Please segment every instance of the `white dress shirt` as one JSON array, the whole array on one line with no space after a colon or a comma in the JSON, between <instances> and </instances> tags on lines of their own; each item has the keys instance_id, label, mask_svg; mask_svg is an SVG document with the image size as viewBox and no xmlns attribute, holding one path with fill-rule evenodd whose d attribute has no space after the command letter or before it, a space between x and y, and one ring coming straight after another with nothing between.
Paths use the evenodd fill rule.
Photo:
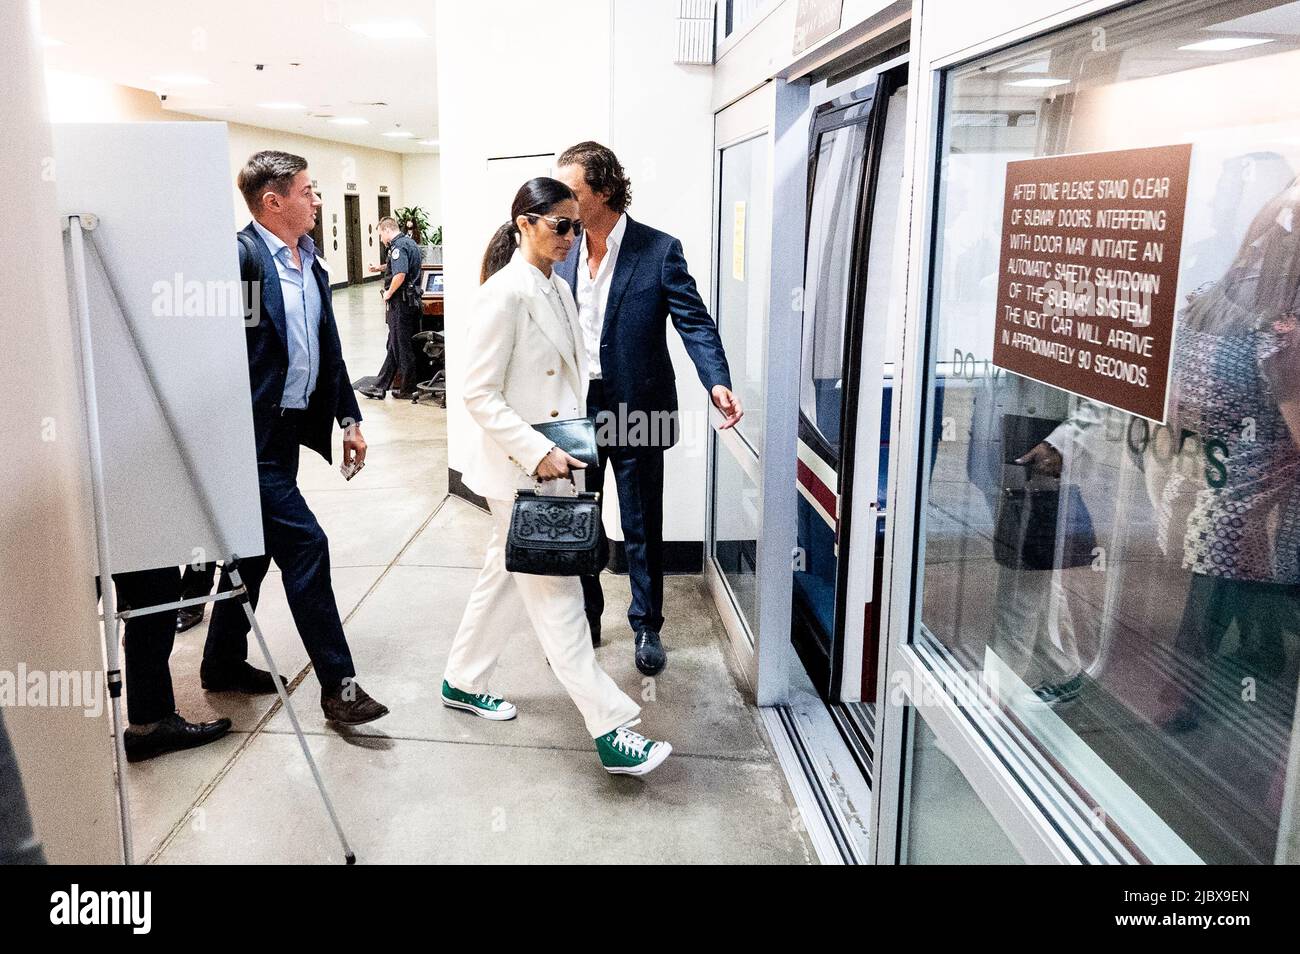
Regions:
<instances>
[{"instance_id":1,"label":"white dress shirt","mask_svg":"<svg viewBox=\"0 0 1300 954\"><path fill-rule=\"evenodd\" d=\"M591 379L601 379L600 345L607 300L620 246L627 226L627 215L622 213L607 240L607 250L598 267L595 277L591 276L588 261L587 232L583 234L579 251L576 290L576 302L588 360L588 372Z\"/></svg>"}]
</instances>

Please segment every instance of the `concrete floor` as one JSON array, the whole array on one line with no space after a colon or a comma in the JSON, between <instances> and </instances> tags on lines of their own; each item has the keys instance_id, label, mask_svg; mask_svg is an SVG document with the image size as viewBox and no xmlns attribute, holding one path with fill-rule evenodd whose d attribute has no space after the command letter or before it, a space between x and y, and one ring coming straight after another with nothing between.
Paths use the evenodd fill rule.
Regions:
<instances>
[{"instance_id":1,"label":"concrete floor","mask_svg":"<svg viewBox=\"0 0 1300 954\"><path fill-rule=\"evenodd\" d=\"M649 680L635 670L626 620L627 579L606 573L607 609L599 660L622 687L641 700L646 734L672 741L675 755L647 779L609 777L601 768L576 710L551 674L532 631L520 631L498 672L497 685L521 710L515 722L491 723L439 706L438 692L446 654L481 561L487 532L487 516L446 494L445 412L435 407L362 400L363 431L370 446L367 468L351 484L311 452L304 452L300 484L331 540L335 590L364 688L393 709L389 717L354 731L325 727L319 707L319 689L287 610L275 568L265 582L259 615L280 671L295 678L294 706L361 863L459 862L812 863L816 858L753 705L739 687L716 613L699 577L670 577L666 583L668 669ZM206 624L179 637L171 662L180 711L191 720L230 716L236 731L211 746L128 767L136 859L168 863L338 863L343 858L285 714L275 698L203 693L197 678ZM386 334L376 284L335 292L335 306L352 378L375 373L382 361Z\"/></svg>"}]
</instances>

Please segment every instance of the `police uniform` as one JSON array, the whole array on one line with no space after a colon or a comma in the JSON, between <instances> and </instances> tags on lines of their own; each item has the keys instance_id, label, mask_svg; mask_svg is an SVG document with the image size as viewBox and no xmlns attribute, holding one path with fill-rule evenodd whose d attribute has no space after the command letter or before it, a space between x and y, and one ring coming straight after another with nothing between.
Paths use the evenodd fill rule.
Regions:
<instances>
[{"instance_id":1,"label":"police uniform","mask_svg":"<svg viewBox=\"0 0 1300 954\"><path fill-rule=\"evenodd\" d=\"M415 349L412 339L419 330L420 310L420 287L422 256L420 248L407 234L399 233L390 244L385 272L384 289L388 289L397 273L404 273L406 277L401 288L387 301L386 318L389 330L386 358L375 383L375 389L385 391L391 388L396 377L401 379L401 394L411 394L415 390L417 371Z\"/></svg>"}]
</instances>

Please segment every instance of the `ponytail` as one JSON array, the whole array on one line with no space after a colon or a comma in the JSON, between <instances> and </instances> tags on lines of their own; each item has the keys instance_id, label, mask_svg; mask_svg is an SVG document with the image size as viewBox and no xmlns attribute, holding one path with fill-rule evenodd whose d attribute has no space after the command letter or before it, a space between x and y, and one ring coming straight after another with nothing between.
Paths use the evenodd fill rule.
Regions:
<instances>
[{"instance_id":1,"label":"ponytail","mask_svg":"<svg viewBox=\"0 0 1300 954\"><path fill-rule=\"evenodd\" d=\"M550 177L536 177L523 184L515 195L511 211L511 219L495 232L485 252L481 267L480 280L481 284L510 262L516 248L520 242L520 231L517 223L519 216L546 214L559 202L576 199L574 192L564 183Z\"/></svg>"},{"instance_id":2,"label":"ponytail","mask_svg":"<svg viewBox=\"0 0 1300 954\"><path fill-rule=\"evenodd\" d=\"M498 228L489 242L484 254L481 266L480 279L481 284L510 262L518 243L518 228L513 218Z\"/></svg>"}]
</instances>

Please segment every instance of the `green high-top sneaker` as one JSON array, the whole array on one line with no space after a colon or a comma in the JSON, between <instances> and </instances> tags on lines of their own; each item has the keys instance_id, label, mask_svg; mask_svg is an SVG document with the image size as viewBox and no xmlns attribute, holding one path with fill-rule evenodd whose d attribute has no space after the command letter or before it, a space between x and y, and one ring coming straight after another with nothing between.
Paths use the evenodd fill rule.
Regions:
<instances>
[{"instance_id":1,"label":"green high-top sneaker","mask_svg":"<svg viewBox=\"0 0 1300 954\"><path fill-rule=\"evenodd\" d=\"M485 693L473 694L454 689L445 679L442 684L442 704L447 707L465 710L485 719L496 721L504 721L514 719L518 713L516 707L505 699Z\"/></svg>"},{"instance_id":2,"label":"green high-top sneaker","mask_svg":"<svg viewBox=\"0 0 1300 954\"><path fill-rule=\"evenodd\" d=\"M644 775L654 770L668 757L673 747L667 742L651 740L633 731L631 727L637 725L641 720L637 720L595 739L597 752L606 771L612 774Z\"/></svg>"}]
</instances>

